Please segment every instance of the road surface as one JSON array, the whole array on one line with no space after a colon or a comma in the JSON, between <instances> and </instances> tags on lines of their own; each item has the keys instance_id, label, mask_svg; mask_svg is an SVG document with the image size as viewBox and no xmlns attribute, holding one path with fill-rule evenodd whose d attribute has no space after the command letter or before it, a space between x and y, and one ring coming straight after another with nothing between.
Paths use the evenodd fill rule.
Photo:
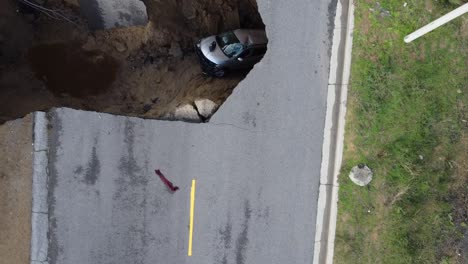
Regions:
<instances>
[{"instance_id":1,"label":"road surface","mask_svg":"<svg viewBox=\"0 0 468 264\"><path fill-rule=\"evenodd\" d=\"M49 113L48 177L49 195L48 200L49 238L47 258L49 264L102 263L201 263L237 263L313 263L315 227L329 68L331 39L336 1L259 1L259 10L264 21L269 39L268 51L265 57L238 86L209 122L205 124L148 120L64 109L55 109ZM189 231L190 193L192 179L197 180L194 213L193 240L193 256L187 256ZM154 172L158 168L181 189L171 194Z\"/></svg>"}]
</instances>

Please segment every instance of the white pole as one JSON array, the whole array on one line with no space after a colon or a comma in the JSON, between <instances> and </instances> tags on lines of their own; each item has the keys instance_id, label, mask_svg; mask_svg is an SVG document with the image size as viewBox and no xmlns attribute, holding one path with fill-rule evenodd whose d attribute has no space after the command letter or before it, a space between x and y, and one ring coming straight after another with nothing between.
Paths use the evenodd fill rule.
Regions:
<instances>
[{"instance_id":1,"label":"white pole","mask_svg":"<svg viewBox=\"0 0 468 264\"><path fill-rule=\"evenodd\" d=\"M468 12L468 3L465 4L450 12L445 15L426 25L410 34L406 36L405 36L404 40L407 44L408 43L416 39L433 30L454 19Z\"/></svg>"}]
</instances>

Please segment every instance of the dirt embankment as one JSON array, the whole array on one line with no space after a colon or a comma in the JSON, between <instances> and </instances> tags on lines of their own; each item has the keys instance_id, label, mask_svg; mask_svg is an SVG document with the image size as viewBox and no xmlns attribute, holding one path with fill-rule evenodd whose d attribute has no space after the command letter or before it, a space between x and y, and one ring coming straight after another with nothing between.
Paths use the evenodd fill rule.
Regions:
<instances>
[{"instance_id":1,"label":"dirt embankment","mask_svg":"<svg viewBox=\"0 0 468 264\"><path fill-rule=\"evenodd\" d=\"M29 263L31 219L32 161L32 116L28 114L25 118L8 122L0 127L0 231L0 264L4 264L19 263L17 264Z\"/></svg>"},{"instance_id":2,"label":"dirt embankment","mask_svg":"<svg viewBox=\"0 0 468 264\"><path fill-rule=\"evenodd\" d=\"M193 43L201 37L236 28L264 28L254 0L145 0L150 22L145 26L93 31L89 31L85 20L80 15L78 2L70 0L35 0L49 9L59 10L74 23L53 19L42 13L18 5L18 0L4 0L0 4L0 123L23 116L30 112L61 106L119 114L161 119L175 119L174 111L182 105L191 104L197 99L208 99L219 105L229 96L234 88L247 72L232 74L222 79L211 78L202 74L193 50Z\"/></svg>"}]
</instances>

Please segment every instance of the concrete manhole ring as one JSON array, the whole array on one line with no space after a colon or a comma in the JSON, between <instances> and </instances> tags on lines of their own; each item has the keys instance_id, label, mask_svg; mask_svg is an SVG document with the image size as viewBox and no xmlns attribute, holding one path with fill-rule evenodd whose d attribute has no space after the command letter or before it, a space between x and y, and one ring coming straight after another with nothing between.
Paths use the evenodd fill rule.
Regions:
<instances>
[{"instance_id":1,"label":"concrete manhole ring","mask_svg":"<svg viewBox=\"0 0 468 264\"><path fill-rule=\"evenodd\" d=\"M349 177L354 183L360 186L365 186L371 182L373 176L373 172L371 170L367 165L363 164L359 164L359 165L353 167L350 172Z\"/></svg>"}]
</instances>

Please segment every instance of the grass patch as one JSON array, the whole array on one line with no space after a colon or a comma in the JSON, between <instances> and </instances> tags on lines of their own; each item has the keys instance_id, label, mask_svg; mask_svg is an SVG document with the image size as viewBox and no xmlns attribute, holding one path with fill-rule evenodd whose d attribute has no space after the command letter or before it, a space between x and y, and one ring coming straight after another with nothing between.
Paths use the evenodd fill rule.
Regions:
<instances>
[{"instance_id":1,"label":"grass patch","mask_svg":"<svg viewBox=\"0 0 468 264\"><path fill-rule=\"evenodd\" d=\"M403 7L404 1L385 0L377 4L373 1L360 1L356 3L351 83L349 94L344 160L339 180L340 184L337 229L335 243L335 263L467 263L468 239L463 240L463 235L468 229L468 138L468 38L465 33L468 23L465 15L409 44L403 42L404 36L455 8L452 1L409 0ZM374 179L368 187L355 186L347 176L351 168L359 163L365 163L374 170Z\"/></svg>"}]
</instances>

